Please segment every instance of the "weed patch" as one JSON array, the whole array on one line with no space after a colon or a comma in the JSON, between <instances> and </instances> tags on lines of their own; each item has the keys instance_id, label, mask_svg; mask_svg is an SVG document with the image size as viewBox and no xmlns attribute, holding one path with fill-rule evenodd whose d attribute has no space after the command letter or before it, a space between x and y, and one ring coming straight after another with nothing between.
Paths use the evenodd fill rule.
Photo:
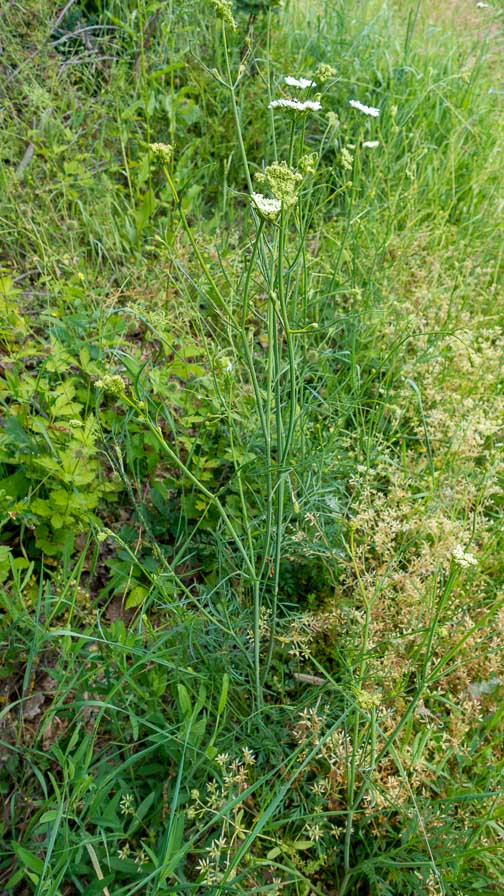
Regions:
<instances>
[{"instance_id":1,"label":"weed patch","mask_svg":"<svg viewBox=\"0 0 504 896\"><path fill-rule=\"evenodd\" d=\"M156 894L284 894L288 896L450 896L501 892L502 663L501 252L495 236L501 215L497 73L501 17L497 7L477 4L457 16L399 2L148 2L130 0L65 4L33 0L7 7L1 27L0 274L0 790L0 890L14 896Z\"/></svg>"}]
</instances>

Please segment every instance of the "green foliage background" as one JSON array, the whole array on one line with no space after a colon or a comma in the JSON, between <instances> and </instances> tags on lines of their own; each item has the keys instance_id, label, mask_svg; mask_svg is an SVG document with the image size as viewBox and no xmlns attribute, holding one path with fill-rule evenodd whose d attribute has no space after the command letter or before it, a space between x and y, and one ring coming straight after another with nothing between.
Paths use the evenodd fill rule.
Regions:
<instances>
[{"instance_id":1,"label":"green foliage background","mask_svg":"<svg viewBox=\"0 0 504 896\"><path fill-rule=\"evenodd\" d=\"M1 11L0 196L0 784L2 795L0 889L8 894L318 894L497 894L502 888L502 675L502 447L500 431L502 346L499 67L502 9L460 2L452 11L409 2L236 3L236 28L224 30L212 2L124 0L67 4L30 0ZM252 177L276 160L315 154L315 171L304 173L295 211L285 226L285 272L289 324L277 342L277 377L271 377L271 310L278 284L254 267L241 342L232 326L241 310L257 230L236 129L237 120ZM323 110L296 123L267 107L271 99L288 95L283 78L315 77ZM171 173L179 201L151 149L153 142L174 145ZM293 414L295 430L285 470L277 456L279 435ZM278 421L268 456L256 396ZM257 560L259 603L255 597L239 546ZM381 109L377 120L352 111L349 99ZM287 337L291 338L297 390L289 386ZM265 257L283 224L265 225ZM259 697L254 672L258 657L264 670ZM269 542L265 535L273 511L278 522ZM226 61L237 82L227 86Z\"/></svg>"}]
</instances>

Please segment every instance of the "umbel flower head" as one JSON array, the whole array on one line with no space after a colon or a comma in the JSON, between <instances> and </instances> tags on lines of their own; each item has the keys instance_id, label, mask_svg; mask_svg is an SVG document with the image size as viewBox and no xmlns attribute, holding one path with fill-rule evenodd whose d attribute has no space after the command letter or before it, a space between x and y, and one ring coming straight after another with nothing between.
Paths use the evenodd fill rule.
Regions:
<instances>
[{"instance_id":1,"label":"umbel flower head","mask_svg":"<svg viewBox=\"0 0 504 896\"><path fill-rule=\"evenodd\" d=\"M452 555L453 559L457 565L463 568L467 568L472 566L476 566L478 562L475 556L469 552L465 550L463 546L458 543L453 550Z\"/></svg>"},{"instance_id":2,"label":"umbel flower head","mask_svg":"<svg viewBox=\"0 0 504 896\"><path fill-rule=\"evenodd\" d=\"M291 207L295 205L297 200L297 191L298 187L302 181L302 175L292 170L284 161L266 167L265 172L259 172L255 174L257 182L267 184L273 196L287 207Z\"/></svg>"},{"instance_id":3,"label":"umbel flower head","mask_svg":"<svg viewBox=\"0 0 504 896\"><path fill-rule=\"evenodd\" d=\"M324 63L320 63L317 68L315 74L318 79L320 83L324 83L330 79L335 77L337 73L335 68L328 64Z\"/></svg>"},{"instance_id":4,"label":"umbel flower head","mask_svg":"<svg viewBox=\"0 0 504 896\"><path fill-rule=\"evenodd\" d=\"M173 147L171 144L159 143L150 143L149 147L153 155L160 160L163 164L168 165L171 161L173 157Z\"/></svg>"},{"instance_id":5,"label":"umbel flower head","mask_svg":"<svg viewBox=\"0 0 504 896\"><path fill-rule=\"evenodd\" d=\"M304 78L297 79L291 76L285 76L284 80L286 85L291 87L300 89L304 90L310 87L316 87L316 82L308 79Z\"/></svg>"},{"instance_id":6,"label":"umbel flower head","mask_svg":"<svg viewBox=\"0 0 504 896\"><path fill-rule=\"evenodd\" d=\"M312 152L304 155L299 159L299 170L304 174L314 174L316 170L318 160L318 156L316 152Z\"/></svg>"},{"instance_id":7,"label":"umbel flower head","mask_svg":"<svg viewBox=\"0 0 504 896\"><path fill-rule=\"evenodd\" d=\"M364 114L374 117L378 117L380 113L380 109L375 107L368 106L364 104L357 100L350 100L349 103L351 106Z\"/></svg>"},{"instance_id":8,"label":"umbel flower head","mask_svg":"<svg viewBox=\"0 0 504 896\"><path fill-rule=\"evenodd\" d=\"M265 197L263 194L254 192L251 195L251 200L255 209L263 219L270 221L274 221L277 217L281 210L281 201L275 198L273 199Z\"/></svg>"},{"instance_id":9,"label":"umbel flower head","mask_svg":"<svg viewBox=\"0 0 504 896\"><path fill-rule=\"evenodd\" d=\"M318 100L312 101L308 100L306 101L302 101L294 99L278 99L270 102L268 108L274 109L279 108L285 108L285 109L303 113L310 111L318 111L322 108L321 104Z\"/></svg>"},{"instance_id":10,"label":"umbel flower head","mask_svg":"<svg viewBox=\"0 0 504 896\"><path fill-rule=\"evenodd\" d=\"M210 0L210 1L214 8L218 18L220 18L234 30L237 28L233 15L231 0Z\"/></svg>"}]
</instances>

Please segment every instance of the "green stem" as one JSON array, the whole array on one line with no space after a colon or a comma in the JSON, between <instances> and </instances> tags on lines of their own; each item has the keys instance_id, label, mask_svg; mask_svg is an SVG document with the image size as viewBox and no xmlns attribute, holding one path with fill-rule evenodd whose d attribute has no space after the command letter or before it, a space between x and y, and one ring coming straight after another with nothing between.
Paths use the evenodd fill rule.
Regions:
<instances>
[{"instance_id":1,"label":"green stem","mask_svg":"<svg viewBox=\"0 0 504 896\"><path fill-rule=\"evenodd\" d=\"M267 73L266 75L268 91L268 108L272 102L271 82L271 31L272 13L271 6L269 6L268 11L267 36L266 57ZM273 109L270 108L270 114L273 149L273 155L276 160L277 158L277 146L274 113Z\"/></svg>"},{"instance_id":2,"label":"green stem","mask_svg":"<svg viewBox=\"0 0 504 896\"><path fill-rule=\"evenodd\" d=\"M184 230L189 240L197 258L199 264L215 296L208 296L208 299L217 311L223 311L226 316L226 322L236 329L231 312L223 298L217 285L209 270L207 265L196 243L190 226L184 211L182 207L182 203L168 169L165 165L163 170L175 200L180 216Z\"/></svg>"},{"instance_id":3,"label":"green stem","mask_svg":"<svg viewBox=\"0 0 504 896\"><path fill-rule=\"evenodd\" d=\"M355 791L360 721L360 710L357 696L353 729L352 746L352 754L347 794L348 810L345 833L344 852L344 867L345 875L340 890L340 896L345 896L351 878L350 855L353 827L353 817L361 798L361 794L355 800ZM366 613L362 637L362 646L359 663L357 680L359 691L362 687L366 668L366 657L369 631L371 606L358 567L355 551L353 530L351 531L350 540L350 550L359 589L365 608Z\"/></svg>"},{"instance_id":4,"label":"green stem","mask_svg":"<svg viewBox=\"0 0 504 896\"><path fill-rule=\"evenodd\" d=\"M219 498L214 494L192 473L166 441L160 428L152 422L148 416L143 414L137 403L131 399L127 399L129 406L139 412L148 428L158 441L161 447L166 454L184 474L188 479L210 502L214 504L221 518L242 556L251 579L255 579L255 570L241 541Z\"/></svg>"},{"instance_id":5,"label":"green stem","mask_svg":"<svg viewBox=\"0 0 504 896\"><path fill-rule=\"evenodd\" d=\"M247 185L250 193L253 192L253 187L245 148L242 135L241 122L236 100L234 86L232 82L230 63L227 42L225 24L223 20L222 25L222 35L228 83L228 88L230 92L234 119L235 123L239 146L245 173L247 181Z\"/></svg>"},{"instance_id":6,"label":"green stem","mask_svg":"<svg viewBox=\"0 0 504 896\"><path fill-rule=\"evenodd\" d=\"M274 320L273 325L274 392L277 460L276 469L276 528L275 539L273 592L271 610L271 623L267 657L263 672L264 678L267 674L272 660L276 630L276 620L278 601L282 546L284 503L285 497L285 473L283 468L285 459L284 436L282 414L281 365L281 340L278 321ZM283 203L280 218L278 247L277 287L280 315L277 308L273 308L282 323L282 328L285 332L285 317L280 309L285 308L283 267L285 251L286 221L286 213ZM273 304L276 300L273 295L270 300Z\"/></svg>"}]
</instances>

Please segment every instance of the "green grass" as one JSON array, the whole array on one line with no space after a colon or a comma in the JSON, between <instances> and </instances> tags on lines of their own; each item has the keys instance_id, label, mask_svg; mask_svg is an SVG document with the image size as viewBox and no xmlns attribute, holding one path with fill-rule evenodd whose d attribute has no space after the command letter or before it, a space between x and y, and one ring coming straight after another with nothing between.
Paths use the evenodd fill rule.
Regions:
<instances>
[{"instance_id":1,"label":"green grass","mask_svg":"<svg viewBox=\"0 0 504 896\"><path fill-rule=\"evenodd\" d=\"M503 8L465 4L433 10L410 2L290 2L257 12L256 4L237 3L233 29L229 4L81 0L66 11L48 0L9 5L1 23L0 192L0 646L1 892L39 896L147 894L285 894L289 896L465 896L502 890L502 529L501 369L502 365L502 219L498 51ZM270 100L296 96L322 104L305 115L269 109ZM267 221L249 198L252 191L282 199ZM317 86L300 93L284 84L285 75L315 79ZM349 106L351 98L381 111L374 118Z\"/></svg>"}]
</instances>

